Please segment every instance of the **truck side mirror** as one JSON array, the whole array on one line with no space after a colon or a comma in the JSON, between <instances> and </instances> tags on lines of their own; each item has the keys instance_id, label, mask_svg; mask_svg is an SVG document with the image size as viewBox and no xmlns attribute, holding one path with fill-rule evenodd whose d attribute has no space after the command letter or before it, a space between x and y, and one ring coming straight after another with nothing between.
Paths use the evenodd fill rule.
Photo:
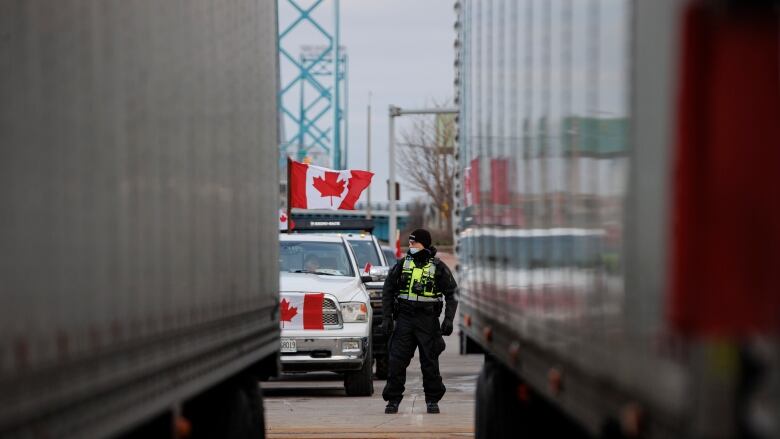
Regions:
<instances>
[{"instance_id":1,"label":"truck side mirror","mask_svg":"<svg viewBox=\"0 0 780 439\"><path fill-rule=\"evenodd\" d=\"M388 275L389 271L389 267L385 266L375 266L370 268L369 274L373 281L384 281Z\"/></svg>"}]
</instances>

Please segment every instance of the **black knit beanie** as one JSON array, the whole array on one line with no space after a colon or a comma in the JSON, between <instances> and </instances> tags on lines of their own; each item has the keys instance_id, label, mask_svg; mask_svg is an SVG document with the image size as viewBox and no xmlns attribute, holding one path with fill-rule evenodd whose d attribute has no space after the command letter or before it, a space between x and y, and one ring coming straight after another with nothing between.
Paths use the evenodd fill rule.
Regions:
<instances>
[{"instance_id":1,"label":"black knit beanie","mask_svg":"<svg viewBox=\"0 0 780 439\"><path fill-rule=\"evenodd\" d=\"M425 248L429 248L431 244L431 235L427 230L423 229L416 229L409 235L409 239L411 239L422 244Z\"/></svg>"}]
</instances>

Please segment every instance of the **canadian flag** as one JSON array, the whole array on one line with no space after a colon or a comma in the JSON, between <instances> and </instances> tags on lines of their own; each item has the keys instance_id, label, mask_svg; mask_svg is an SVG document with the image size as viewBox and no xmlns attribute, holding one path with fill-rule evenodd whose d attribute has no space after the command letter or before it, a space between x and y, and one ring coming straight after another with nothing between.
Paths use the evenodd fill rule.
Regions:
<instances>
[{"instance_id":1,"label":"canadian flag","mask_svg":"<svg viewBox=\"0 0 780 439\"><path fill-rule=\"evenodd\" d=\"M317 166L305 164L290 160L288 163L290 179L289 185L290 203L291 208L345 210L354 210L355 204L363 191L368 187L374 174L370 172L361 170L332 170Z\"/></svg>"},{"instance_id":2,"label":"canadian flag","mask_svg":"<svg viewBox=\"0 0 780 439\"><path fill-rule=\"evenodd\" d=\"M465 204L469 206L481 203L480 202L480 163L479 158L472 160L469 165L464 170L464 175L465 179L464 184L465 187L463 192L465 196Z\"/></svg>"},{"instance_id":3,"label":"canadian flag","mask_svg":"<svg viewBox=\"0 0 780 439\"><path fill-rule=\"evenodd\" d=\"M319 330L324 329L323 322L323 314L322 310L324 298L324 293L282 293L282 298L280 304L280 327L283 329L307 329Z\"/></svg>"},{"instance_id":4,"label":"canadian flag","mask_svg":"<svg viewBox=\"0 0 780 439\"><path fill-rule=\"evenodd\" d=\"M395 255L396 259L400 259L402 256L402 254L400 242L400 231L396 229Z\"/></svg>"},{"instance_id":5,"label":"canadian flag","mask_svg":"<svg viewBox=\"0 0 780 439\"><path fill-rule=\"evenodd\" d=\"M292 220L288 218L286 213L284 209L279 209L278 218L279 230L282 231L286 231L288 227L288 223L292 224Z\"/></svg>"}]
</instances>

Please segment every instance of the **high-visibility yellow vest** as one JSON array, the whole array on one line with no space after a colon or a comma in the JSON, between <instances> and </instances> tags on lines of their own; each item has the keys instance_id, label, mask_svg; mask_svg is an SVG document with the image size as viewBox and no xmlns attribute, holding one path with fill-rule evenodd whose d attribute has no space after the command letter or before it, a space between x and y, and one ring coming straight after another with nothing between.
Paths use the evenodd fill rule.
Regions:
<instances>
[{"instance_id":1,"label":"high-visibility yellow vest","mask_svg":"<svg viewBox=\"0 0 780 439\"><path fill-rule=\"evenodd\" d=\"M415 264L412 257L407 257L404 261L401 276L402 285L399 298L411 301L415 301L438 302L443 301L443 295L435 289L435 281L436 266L433 262L433 258L429 259L424 266L418 268Z\"/></svg>"}]
</instances>

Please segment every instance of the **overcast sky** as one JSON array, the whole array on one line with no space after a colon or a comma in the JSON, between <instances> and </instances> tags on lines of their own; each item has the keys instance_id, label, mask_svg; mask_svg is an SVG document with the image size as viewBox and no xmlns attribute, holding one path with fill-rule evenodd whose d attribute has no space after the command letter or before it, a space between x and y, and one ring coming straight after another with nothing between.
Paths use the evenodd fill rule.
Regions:
<instances>
[{"instance_id":1,"label":"overcast sky","mask_svg":"<svg viewBox=\"0 0 780 439\"><path fill-rule=\"evenodd\" d=\"M376 173L372 187L372 201L387 201L385 182L388 177L388 106L391 104L406 108L430 106L434 102L451 101L453 95L455 23L454 0L341 0L341 40L349 55L349 135L348 168L366 168L366 139L368 94L372 92L372 140L371 171ZM322 37L307 24L283 40L283 45L297 55L297 48L305 44L324 44ZM316 19L330 30L333 10L332 0L326 0L318 9ZM286 0L279 0L280 28L285 28L295 13ZM288 83L294 73L289 64L282 60L282 84ZM421 195L411 193L397 172L402 188L402 200L408 200ZM397 120L397 134L403 129L404 120Z\"/></svg>"}]
</instances>

